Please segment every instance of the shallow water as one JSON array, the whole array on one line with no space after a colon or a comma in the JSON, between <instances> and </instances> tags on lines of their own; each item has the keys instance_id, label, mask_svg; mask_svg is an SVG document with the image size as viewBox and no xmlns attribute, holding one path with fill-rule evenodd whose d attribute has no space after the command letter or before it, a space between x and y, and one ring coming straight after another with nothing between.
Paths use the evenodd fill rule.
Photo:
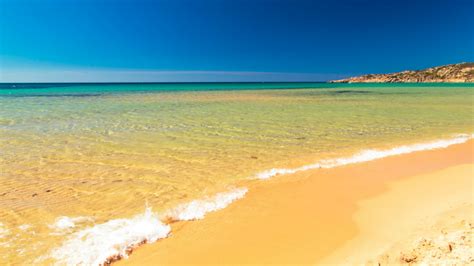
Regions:
<instances>
[{"instance_id":1,"label":"shallow water","mask_svg":"<svg viewBox=\"0 0 474 266\"><path fill-rule=\"evenodd\" d=\"M240 181L255 177L258 173L274 168L295 168L321 160L349 156L367 148L387 149L397 146L447 138L457 134L474 132L474 88L473 84L455 85L390 85L302 84L231 84L111 85L75 85L38 88L33 85L23 85L20 89L5 86L0 92L0 262L33 262L41 256L45 259L69 237L86 227L104 223L112 219L129 218L143 212L146 204L158 213L163 213L177 205L234 188ZM56 220L64 215L74 220Z\"/></svg>"}]
</instances>

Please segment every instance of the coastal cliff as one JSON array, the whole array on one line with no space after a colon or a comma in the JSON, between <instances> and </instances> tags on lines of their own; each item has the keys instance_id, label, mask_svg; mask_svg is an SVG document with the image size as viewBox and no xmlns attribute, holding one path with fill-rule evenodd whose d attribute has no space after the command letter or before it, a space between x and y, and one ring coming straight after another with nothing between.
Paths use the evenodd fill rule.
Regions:
<instances>
[{"instance_id":1,"label":"coastal cliff","mask_svg":"<svg viewBox=\"0 0 474 266\"><path fill-rule=\"evenodd\" d=\"M470 62L471 63L460 63L434 67L421 70L409 71L404 71L395 73L383 74L371 74L343 79L330 81L334 83L405 83L420 82L418 83L427 82L474 82L474 63Z\"/></svg>"}]
</instances>

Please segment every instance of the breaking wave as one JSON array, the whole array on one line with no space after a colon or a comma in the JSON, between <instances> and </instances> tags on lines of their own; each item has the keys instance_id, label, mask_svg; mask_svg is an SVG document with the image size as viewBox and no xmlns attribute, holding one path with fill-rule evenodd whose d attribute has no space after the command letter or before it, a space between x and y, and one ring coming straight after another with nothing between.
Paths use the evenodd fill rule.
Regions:
<instances>
[{"instance_id":1,"label":"breaking wave","mask_svg":"<svg viewBox=\"0 0 474 266\"><path fill-rule=\"evenodd\" d=\"M283 168L275 168L258 173L255 177L257 179L267 179L279 175L291 174L302 171L321 168L332 168L345 165L366 162L391 156L405 154L420 151L444 148L456 144L461 144L473 138L474 134L469 135L467 134L462 134L454 137L454 138L410 145L405 145L386 150L366 150L349 157L340 158L320 161L316 163L295 168L291 168L287 169Z\"/></svg>"},{"instance_id":2,"label":"breaking wave","mask_svg":"<svg viewBox=\"0 0 474 266\"><path fill-rule=\"evenodd\" d=\"M162 238L166 238L171 232L171 227L166 223L170 221L184 221L200 219L204 218L206 213L223 209L234 201L243 197L247 193L247 188L238 188L227 192L218 193L214 196L198 200L194 200L188 203L180 205L162 215L152 212L151 208L147 208L145 213L141 214L129 219L116 219L84 229L70 235L66 241L58 248L53 250L50 256L55 259L59 265L104 265L122 258L126 258L131 251L138 246L145 243L152 243ZM60 217L55 221L54 228L66 229L74 227L76 221L83 221L84 217L71 218L65 217Z\"/></svg>"},{"instance_id":3,"label":"breaking wave","mask_svg":"<svg viewBox=\"0 0 474 266\"><path fill-rule=\"evenodd\" d=\"M61 265L103 265L123 257L127 257L131 250L137 246L147 242L151 243L161 238L167 237L171 229L169 225L163 224L150 208L147 208L145 212L130 219L116 219L84 229L71 235L59 248L53 250L51 256Z\"/></svg>"},{"instance_id":4,"label":"breaking wave","mask_svg":"<svg viewBox=\"0 0 474 266\"><path fill-rule=\"evenodd\" d=\"M203 219L206 213L216 211L224 208L234 201L244 197L248 190L247 188L239 188L231 191L217 194L213 197L198 200L194 200L188 203L180 205L173 209L169 211L165 214L165 218L169 220L182 221L186 221L199 219Z\"/></svg>"}]
</instances>

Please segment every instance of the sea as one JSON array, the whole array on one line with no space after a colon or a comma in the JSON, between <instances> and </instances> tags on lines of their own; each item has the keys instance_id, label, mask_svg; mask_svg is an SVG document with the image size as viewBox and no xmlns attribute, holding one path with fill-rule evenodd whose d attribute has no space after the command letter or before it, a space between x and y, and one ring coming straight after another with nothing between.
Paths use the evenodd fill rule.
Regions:
<instances>
[{"instance_id":1,"label":"sea","mask_svg":"<svg viewBox=\"0 0 474 266\"><path fill-rule=\"evenodd\" d=\"M244 197L248 190L245 182L266 182L271 179L311 169L336 167L417 151L441 148L472 139L474 131L474 84L357 84L311 83L97 83L11 84L3 83L0 87L0 264L98 265L119 257L126 258L131 250L144 243L163 241L173 233L169 223L175 221L205 219L206 214L226 207Z\"/></svg>"}]
</instances>

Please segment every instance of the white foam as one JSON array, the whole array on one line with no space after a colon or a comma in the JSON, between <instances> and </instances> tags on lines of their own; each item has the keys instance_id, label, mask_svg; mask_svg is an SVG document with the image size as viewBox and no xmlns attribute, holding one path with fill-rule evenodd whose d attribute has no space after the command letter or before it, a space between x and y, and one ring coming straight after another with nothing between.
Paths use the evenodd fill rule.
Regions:
<instances>
[{"instance_id":1,"label":"white foam","mask_svg":"<svg viewBox=\"0 0 474 266\"><path fill-rule=\"evenodd\" d=\"M408 145L398 147L386 150L366 150L354 155L350 157L341 158L329 160L323 160L314 164L313 164L291 169L277 168L272 169L258 173L255 177L257 179L268 179L277 175L292 174L298 172L312 169L325 168L331 168L351 164L365 162L383 158L386 157L405 154L413 152L443 148L456 144L461 144L473 138L474 134L469 135L467 134L460 134L451 139L439 140L431 142Z\"/></svg>"},{"instance_id":2,"label":"white foam","mask_svg":"<svg viewBox=\"0 0 474 266\"><path fill-rule=\"evenodd\" d=\"M248 190L247 188L237 188L227 192L218 193L214 196L198 200L194 200L188 203L182 204L171 210L165 213L164 217L167 219L186 221L199 219L203 219L206 213L219 210L224 208L236 200L244 197Z\"/></svg>"},{"instance_id":3,"label":"white foam","mask_svg":"<svg viewBox=\"0 0 474 266\"><path fill-rule=\"evenodd\" d=\"M73 217L61 216L56 219L54 224L50 225L49 227L59 231L68 229L73 228L75 227L77 223L80 223L88 221L93 221L93 219L89 217Z\"/></svg>"},{"instance_id":4,"label":"white foam","mask_svg":"<svg viewBox=\"0 0 474 266\"><path fill-rule=\"evenodd\" d=\"M170 232L170 226L162 223L157 216L148 207L145 212L130 219L116 219L84 229L71 235L60 247L52 251L51 256L56 260L59 265L101 265L113 258L127 257L127 252L131 249L145 242L151 243L161 238L167 237ZM71 225L66 223L64 225Z\"/></svg>"},{"instance_id":5,"label":"white foam","mask_svg":"<svg viewBox=\"0 0 474 266\"><path fill-rule=\"evenodd\" d=\"M54 258L59 265L102 265L112 259L127 257L127 253L135 247L143 243L149 243L154 242L159 239L167 237L171 230L170 226L165 224L160 220L158 215L152 212L150 208L147 208L144 214L138 215L130 219L115 219L102 224L96 225L71 234L65 242L60 247L55 249L51 252L50 257ZM162 215L163 219L182 220L192 220L204 218L206 213L223 209L234 201L243 197L247 192L248 188L238 188L227 192L219 193L212 197L208 197L198 200L194 200L188 203L180 205ZM58 218L52 228L66 230L74 227L78 221L91 220L87 217L79 217L71 218L64 216Z\"/></svg>"}]
</instances>

